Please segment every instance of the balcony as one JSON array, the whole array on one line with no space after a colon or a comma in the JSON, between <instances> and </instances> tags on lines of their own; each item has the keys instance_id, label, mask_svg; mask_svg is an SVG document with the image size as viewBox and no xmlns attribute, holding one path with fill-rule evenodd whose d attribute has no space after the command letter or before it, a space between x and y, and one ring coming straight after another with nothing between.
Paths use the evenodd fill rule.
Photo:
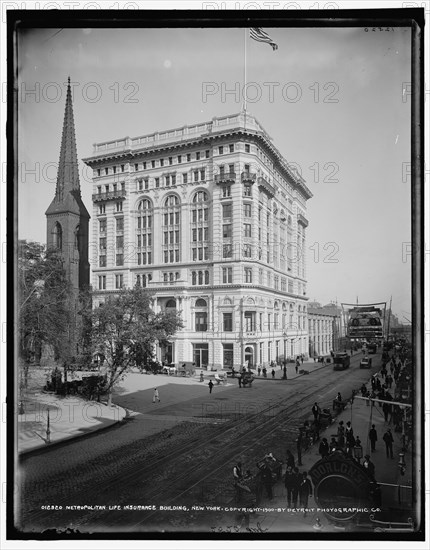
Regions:
<instances>
[{"instance_id":1,"label":"balcony","mask_svg":"<svg viewBox=\"0 0 430 550\"><path fill-rule=\"evenodd\" d=\"M307 227L309 223L307 219L301 214L298 214L297 216L297 220L299 224L306 228Z\"/></svg>"},{"instance_id":2,"label":"balcony","mask_svg":"<svg viewBox=\"0 0 430 550\"><path fill-rule=\"evenodd\" d=\"M265 178L259 176L258 181L258 185L261 190L265 191L268 196L272 198L275 197L276 193L276 188L268 182Z\"/></svg>"},{"instance_id":3,"label":"balcony","mask_svg":"<svg viewBox=\"0 0 430 550\"><path fill-rule=\"evenodd\" d=\"M232 184L236 182L236 173L234 172L230 172L228 173L215 175L214 180L217 185Z\"/></svg>"},{"instance_id":4,"label":"balcony","mask_svg":"<svg viewBox=\"0 0 430 550\"><path fill-rule=\"evenodd\" d=\"M125 199L127 193L125 189L120 189L118 190L113 190L108 192L102 193L93 194L92 197L93 202L107 201L112 200L118 200Z\"/></svg>"},{"instance_id":5,"label":"balcony","mask_svg":"<svg viewBox=\"0 0 430 550\"><path fill-rule=\"evenodd\" d=\"M241 182L245 184L254 184L257 178L256 173L252 173L247 171L245 171L241 173Z\"/></svg>"}]
</instances>

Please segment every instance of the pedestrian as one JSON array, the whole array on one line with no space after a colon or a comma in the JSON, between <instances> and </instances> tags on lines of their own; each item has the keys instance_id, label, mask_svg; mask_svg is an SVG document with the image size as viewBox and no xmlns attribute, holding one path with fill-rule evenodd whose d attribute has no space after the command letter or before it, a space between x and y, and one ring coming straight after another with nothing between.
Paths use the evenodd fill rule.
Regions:
<instances>
[{"instance_id":1,"label":"pedestrian","mask_svg":"<svg viewBox=\"0 0 430 550\"><path fill-rule=\"evenodd\" d=\"M240 389L242 386L242 375L239 375L238 380L238 384Z\"/></svg>"},{"instance_id":2,"label":"pedestrian","mask_svg":"<svg viewBox=\"0 0 430 550\"><path fill-rule=\"evenodd\" d=\"M292 505L293 501L293 493L297 488L297 477L294 470L291 466L287 466L287 468L284 481L287 492L287 501L289 509Z\"/></svg>"},{"instance_id":3,"label":"pedestrian","mask_svg":"<svg viewBox=\"0 0 430 550\"><path fill-rule=\"evenodd\" d=\"M287 468L290 467L293 469L295 468L295 461L294 456L289 449L287 449L286 454L286 462Z\"/></svg>"},{"instance_id":4,"label":"pedestrian","mask_svg":"<svg viewBox=\"0 0 430 550\"><path fill-rule=\"evenodd\" d=\"M383 408L384 418L385 422L388 423L388 418L391 411L391 405L390 405L387 403L383 403L382 408Z\"/></svg>"},{"instance_id":5,"label":"pedestrian","mask_svg":"<svg viewBox=\"0 0 430 550\"><path fill-rule=\"evenodd\" d=\"M385 441L386 451L386 456L389 458L393 458L393 445L394 439L392 435L391 430L392 429L388 428L383 437L384 443Z\"/></svg>"},{"instance_id":6,"label":"pedestrian","mask_svg":"<svg viewBox=\"0 0 430 550\"><path fill-rule=\"evenodd\" d=\"M260 376L261 372L261 368L259 365L257 371L258 372L258 376Z\"/></svg>"},{"instance_id":7,"label":"pedestrian","mask_svg":"<svg viewBox=\"0 0 430 550\"><path fill-rule=\"evenodd\" d=\"M295 371L297 375L298 371L300 364L298 357L297 357L295 365Z\"/></svg>"},{"instance_id":8,"label":"pedestrian","mask_svg":"<svg viewBox=\"0 0 430 550\"><path fill-rule=\"evenodd\" d=\"M372 452L376 451L376 442L378 438L377 437L377 432L375 426L375 424L372 424L372 426L369 432L369 438L371 445L371 450Z\"/></svg>"},{"instance_id":9,"label":"pedestrian","mask_svg":"<svg viewBox=\"0 0 430 550\"><path fill-rule=\"evenodd\" d=\"M261 471L262 473L262 479L263 483L265 486L267 494L267 496L271 501L273 498L272 486L273 482L272 477L272 472L270 468L266 462Z\"/></svg>"},{"instance_id":10,"label":"pedestrian","mask_svg":"<svg viewBox=\"0 0 430 550\"><path fill-rule=\"evenodd\" d=\"M263 376L265 379L267 376L267 370L264 366L263 370L262 368Z\"/></svg>"},{"instance_id":11,"label":"pedestrian","mask_svg":"<svg viewBox=\"0 0 430 550\"><path fill-rule=\"evenodd\" d=\"M208 384L209 388L209 392L211 395L212 391L214 385L211 379Z\"/></svg>"},{"instance_id":12,"label":"pedestrian","mask_svg":"<svg viewBox=\"0 0 430 550\"><path fill-rule=\"evenodd\" d=\"M329 453L329 449L330 450L328 442L326 438L323 438L319 446L319 454L321 455L321 459L322 458L326 457Z\"/></svg>"},{"instance_id":13,"label":"pedestrian","mask_svg":"<svg viewBox=\"0 0 430 550\"><path fill-rule=\"evenodd\" d=\"M319 420L320 414L321 414L321 410L316 401L311 409L314 417L314 421L316 424Z\"/></svg>"},{"instance_id":14,"label":"pedestrian","mask_svg":"<svg viewBox=\"0 0 430 550\"><path fill-rule=\"evenodd\" d=\"M370 458L369 454L365 455L363 464L364 468L367 470L369 477L373 480L371 481L375 481L375 467L373 463L370 459Z\"/></svg>"},{"instance_id":15,"label":"pedestrian","mask_svg":"<svg viewBox=\"0 0 430 550\"><path fill-rule=\"evenodd\" d=\"M341 393L339 391L336 397L336 400L340 402L342 401Z\"/></svg>"},{"instance_id":16,"label":"pedestrian","mask_svg":"<svg viewBox=\"0 0 430 550\"><path fill-rule=\"evenodd\" d=\"M302 475L302 480L299 487L299 495L300 507L304 507L304 518L307 514L308 500L309 496L312 496L312 486L311 482L307 477L307 473L305 470Z\"/></svg>"},{"instance_id":17,"label":"pedestrian","mask_svg":"<svg viewBox=\"0 0 430 550\"><path fill-rule=\"evenodd\" d=\"M273 368L271 372L272 378L273 380L275 377L275 371Z\"/></svg>"},{"instance_id":18,"label":"pedestrian","mask_svg":"<svg viewBox=\"0 0 430 550\"><path fill-rule=\"evenodd\" d=\"M318 361L317 360L317 354L314 354L314 362Z\"/></svg>"},{"instance_id":19,"label":"pedestrian","mask_svg":"<svg viewBox=\"0 0 430 550\"><path fill-rule=\"evenodd\" d=\"M155 403L157 399L157 402L160 402L159 393L157 388L154 388L153 398L152 402Z\"/></svg>"},{"instance_id":20,"label":"pedestrian","mask_svg":"<svg viewBox=\"0 0 430 550\"><path fill-rule=\"evenodd\" d=\"M348 421L346 425L345 432L345 436L346 440L349 445L353 445L354 439L354 434L352 426L350 421Z\"/></svg>"},{"instance_id":21,"label":"pedestrian","mask_svg":"<svg viewBox=\"0 0 430 550\"><path fill-rule=\"evenodd\" d=\"M203 382L204 381L204 377L203 372L202 370L200 373L200 382Z\"/></svg>"},{"instance_id":22,"label":"pedestrian","mask_svg":"<svg viewBox=\"0 0 430 550\"><path fill-rule=\"evenodd\" d=\"M304 356L302 353L300 357L301 361L301 364L303 364L304 360Z\"/></svg>"}]
</instances>

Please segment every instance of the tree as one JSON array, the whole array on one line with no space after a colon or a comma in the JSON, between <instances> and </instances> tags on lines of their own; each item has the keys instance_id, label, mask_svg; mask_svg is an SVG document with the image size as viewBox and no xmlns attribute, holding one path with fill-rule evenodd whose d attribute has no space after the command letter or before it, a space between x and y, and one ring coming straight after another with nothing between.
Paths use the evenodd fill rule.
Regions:
<instances>
[{"instance_id":1,"label":"tree","mask_svg":"<svg viewBox=\"0 0 430 550\"><path fill-rule=\"evenodd\" d=\"M44 246L35 242L19 241L18 256L18 296L19 346L20 356L27 368L31 362L39 362L43 346L47 345L52 347L56 359L70 360L72 354L70 333L74 330L73 323L71 301L73 297L73 291L65 273L61 259L55 252L46 250Z\"/></svg>"},{"instance_id":2,"label":"tree","mask_svg":"<svg viewBox=\"0 0 430 550\"><path fill-rule=\"evenodd\" d=\"M137 286L132 289L122 289L117 296L110 297L98 307L92 310L92 330L91 337L92 351L103 357L103 364L106 374L106 384L104 389L108 394L108 405L111 404L113 387L135 364L139 366L142 356L153 357L155 342L169 339L183 324L179 313L175 310L155 313L151 307L152 299L151 294L145 289Z\"/></svg>"}]
</instances>

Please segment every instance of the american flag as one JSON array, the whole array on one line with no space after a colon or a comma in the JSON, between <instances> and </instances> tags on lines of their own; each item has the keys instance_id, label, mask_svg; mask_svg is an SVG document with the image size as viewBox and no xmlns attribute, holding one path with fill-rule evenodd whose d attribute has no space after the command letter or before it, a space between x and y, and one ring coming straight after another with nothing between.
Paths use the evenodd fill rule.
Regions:
<instances>
[{"instance_id":1,"label":"american flag","mask_svg":"<svg viewBox=\"0 0 430 550\"><path fill-rule=\"evenodd\" d=\"M273 51L277 50L278 46L262 28L250 28L250 37L255 40L259 42L263 42L267 43L272 47Z\"/></svg>"}]
</instances>

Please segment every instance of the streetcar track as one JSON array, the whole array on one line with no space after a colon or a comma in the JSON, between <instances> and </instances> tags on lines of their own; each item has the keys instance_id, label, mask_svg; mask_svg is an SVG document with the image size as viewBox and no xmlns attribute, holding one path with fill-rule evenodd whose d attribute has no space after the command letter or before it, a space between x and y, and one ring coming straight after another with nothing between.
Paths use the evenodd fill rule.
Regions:
<instances>
[{"instance_id":1,"label":"streetcar track","mask_svg":"<svg viewBox=\"0 0 430 550\"><path fill-rule=\"evenodd\" d=\"M258 431L267 431L262 435L266 438L279 429L281 422L293 412L300 414L309 412L309 398L334 385L331 379L323 387L319 386L310 391L287 396L264 408L260 408L255 414L243 416L235 415L240 417L215 428L215 433L211 433L208 437L197 438L175 447L172 452L158 456L138 469L134 463L126 469L121 471L114 481L110 480L108 489L110 493L115 490L123 487L131 480L139 479L139 484L149 481L154 481L154 471L163 467L167 469L171 463L178 465L180 457L185 460L190 459L189 454L209 447L209 443L223 445L221 458L215 458L211 455L210 466L210 473L207 473L208 464L196 466L191 473L185 472L174 479L174 483L169 488L170 496L156 487L154 491L144 494L145 499L160 497L168 505L174 502L188 493L211 476L225 467L227 463L238 454L238 447L244 453L256 446L256 442L242 446L242 441L247 438L258 437ZM91 498L100 497L100 483L78 491L72 496L77 502L80 497L84 497L86 502L91 502ZM52 513L45 510L38 510L25 513L26 522L33 524L48 517L53 520ZM91 519L101 515L104 511L96 511L86 515L83 523L87 524ZM155 512L144 515L132 528L140 525L153 516ZM71 494L58 501L57 505L70 504ZM294 425L290 429L284 430L283 437L291 434L298 428ZM116 523L123 518L123 513L115 517ZM275 424L268 432L267 428L271 422ZM234 433L242 429L246 430L240 435ZM78 520L71 522L76 525L82 522ZM235 435L230 442L224 440ZM216 452L215 448L211 448L210 452ZM270 410L274 414L267 416ZM289 401L288 407L283 406ZM300 406L301 401L305 402Z\"/></svg>"}]
</instances>

